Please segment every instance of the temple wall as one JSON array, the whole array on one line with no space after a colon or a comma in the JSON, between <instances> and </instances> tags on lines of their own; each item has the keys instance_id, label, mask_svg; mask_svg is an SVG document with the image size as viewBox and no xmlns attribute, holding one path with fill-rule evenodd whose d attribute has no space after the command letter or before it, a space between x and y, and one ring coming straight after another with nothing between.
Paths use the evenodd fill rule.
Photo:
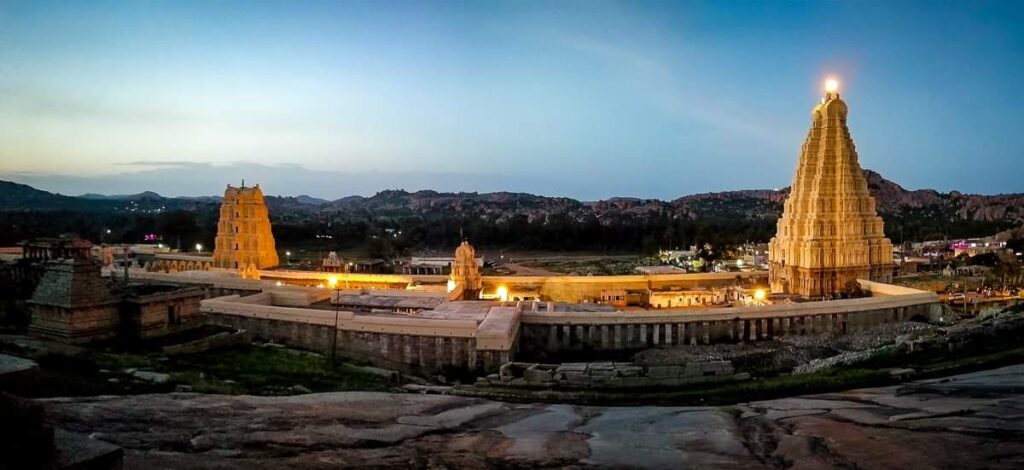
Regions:
<instances>
[{"instance_id":1,"label":"temple wall","mask_svg":"<svg viewBox=\"0 0 1024 470\"><path fill-rule=\"evenodd\" d=\"M120 318L117 302L87 307L77 308L73 313L68 309L60 306L40 305L34 305L32 311L32 319L29 329L30 334L52 338L59 338L76 342L82 342L112 338L117 334Z\"/></svg>"},{"instance_id":2,"label":"temple wall","mask_svg":"<svg viewBox=\"0 0 1024 470\"><path fill-rule=\"evenodd\" d=\"M481 374L497 371L500 364L513 360L514 336L518 326L518 318L506 310L478 325L475 321L427 319L394 315L357 315L344 311L338 312L337 351L339 357L368 362L376 366L428 375L440 373ZM231 296L203 301L202 308L209 322L247 330L255 337L329 354L335 315L334 311L272 306L270 292L247 297Z\"/></svg>"},{"instance_id":3,"label":"temple wall","mask_svg":"<svg viewBox=\"0 0 1024 470\"><path fill-rule=\"evenodd\" d=\"M738 307L697 310L663 310L638 313L626 312L591 312L584 315L568 312L523 312L517 353L520 360L547 359L563 354L582 360L590 355L592 359L601 359L601 353L620 354L654 347L772 340L781 336L816 333L842 334L864 330L881 324L907 321L915 317L930 318L939 315L941 308L936 294L909 289L910 293L904 292L878 297L820 302L784 304L754 307Z\"/></svg>"},{"instance_id":4,"label":"temple wall","mask_svg":"<svg viewBox=\"0 0 1024 470\"><path fill-rule=\"evenodd\" d=\"M492 373L502 362L575 356L583 360L605 358L653 347L771 340L782 336L818 333L843 334L862 330L882 324L907 321L915 317L932 318L942 311L935 293L865 283L880 293L877 297L819 302L782 304L764 306L699 309L672 309L637 312L547 312L529 308L529 304L493 307L482 321L427 318L399 315L359 315L346 311L338 312L338 354L347 358L366 361L378 366L424 374L445 373ZM201 308L210 321L251 331L254 336L299 347L329 353L335 312L327 310L273 306L273 293L265 292L245 297L231 296L203 301Z\"/></svg>"}]
</instances>

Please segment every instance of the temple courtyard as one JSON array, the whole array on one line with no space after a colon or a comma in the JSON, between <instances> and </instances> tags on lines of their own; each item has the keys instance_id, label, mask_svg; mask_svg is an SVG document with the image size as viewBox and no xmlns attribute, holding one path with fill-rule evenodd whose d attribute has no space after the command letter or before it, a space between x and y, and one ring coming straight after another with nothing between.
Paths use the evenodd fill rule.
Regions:
<instances>
[{"instance_id":1,"label":"temple courtyard","mask_svg":"<svg viewBox=\"0 0 1024 470\"><path fill-rule=\"evenodd\" d=\"M900 385L753 402L721 407L607 407L506 403L458 396L372 392L338 392L279 397L211 395L185 393L59 398L40 400L54 425L123 447L125 468L215 468L219 469L373 467L432 468L515 468L603 466L625 468L951 468L1017 468L1024 467L1024 364L948 377L908 382Z\"/></svg>"}]
</instances>

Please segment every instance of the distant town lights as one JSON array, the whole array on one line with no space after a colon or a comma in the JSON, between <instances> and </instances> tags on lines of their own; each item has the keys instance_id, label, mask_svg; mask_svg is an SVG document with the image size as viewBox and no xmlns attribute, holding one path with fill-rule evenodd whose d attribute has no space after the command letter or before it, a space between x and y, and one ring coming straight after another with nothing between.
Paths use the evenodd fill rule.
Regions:
<instances>
[{"instance_id":1,"label":"distant town lights","mask_svg":"<svg viewBox=\"0 0 1024 470\"><path fill-rule=\"evenodd\" d=\"M839 81L834 77L829 77L825 82L825 91L828 93L837 93L839 86Z\"/></svg>"}]
</instances>

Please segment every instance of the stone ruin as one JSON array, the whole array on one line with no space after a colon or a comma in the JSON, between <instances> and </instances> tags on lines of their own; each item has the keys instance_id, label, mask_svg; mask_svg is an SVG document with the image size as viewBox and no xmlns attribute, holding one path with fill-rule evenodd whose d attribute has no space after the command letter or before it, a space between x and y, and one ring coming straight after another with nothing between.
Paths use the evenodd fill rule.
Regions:
<instances>
[{"instance_id":1,"label":"stone ruin","mask_svg":"<svg viewBox=\"0 0 1024 470\"><path fill-rule=\"evenodd\" d=\"M492 386L538 388L595 389L607 389L641 387L675 387L695 384L747 380L751 376L746 372L737 373L730 361L693 362L683 365L668 365L646 366L628 362L605 362L552 364L512 362L504 364L500 367L498 374L491 374L486 377L478 379L477 385Z\"/></svg>"}]
</instances>

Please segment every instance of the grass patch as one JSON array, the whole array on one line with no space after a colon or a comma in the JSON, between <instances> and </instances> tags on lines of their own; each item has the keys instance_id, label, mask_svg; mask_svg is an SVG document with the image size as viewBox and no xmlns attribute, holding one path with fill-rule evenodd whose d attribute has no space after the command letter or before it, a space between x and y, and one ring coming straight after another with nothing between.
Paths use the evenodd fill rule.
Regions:
<instances>
[{"instance_id":1,"label":"grass patch","mask_svg":"<svg viewBox=\"0 0 1024 470\"><path fill-rule=\"evenodd\" d=\"M242 346L186 356L173 357L163 365L175 382L192 386L195 391L213 393L248 393L266 395L291 394L290 387L300 385L316 392L355 390L388 390L389 384L386 378L366 372L357 367L342 363L331 369L326 358L320 355L296 350L250 346Z\"/></svg>"},{"instance_id":2,"label":"grass patch","mask_svg":"<svg viewBox=\"0 0 1024 470\"><path fill-rule=\"evenodd\" d=\"M97 368L115 371L132 368L138 369L145 368L152 368L153 362L150 357L141 354L123 353L98 353L93 357Z\"/></svg>"}]
</instances>

